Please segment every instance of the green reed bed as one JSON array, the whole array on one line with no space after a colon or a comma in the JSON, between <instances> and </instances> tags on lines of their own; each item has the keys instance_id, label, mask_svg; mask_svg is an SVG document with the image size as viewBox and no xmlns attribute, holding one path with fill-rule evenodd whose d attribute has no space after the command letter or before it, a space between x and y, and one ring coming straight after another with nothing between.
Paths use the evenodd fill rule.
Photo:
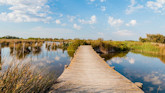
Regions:
<instances>
[{"instance_id":1,"label":"green reed bed","mask_svg":"<svg viewBox=\"0 0 165 93\"><path fill-rule=\"evenodd\" d=\"M144 42L125 42L126 45L132 50L140 51L147 52L160 53L160 47L156 45L151 44L153 43L148 42L142 43Z\"/></svg>"}]
</instances>

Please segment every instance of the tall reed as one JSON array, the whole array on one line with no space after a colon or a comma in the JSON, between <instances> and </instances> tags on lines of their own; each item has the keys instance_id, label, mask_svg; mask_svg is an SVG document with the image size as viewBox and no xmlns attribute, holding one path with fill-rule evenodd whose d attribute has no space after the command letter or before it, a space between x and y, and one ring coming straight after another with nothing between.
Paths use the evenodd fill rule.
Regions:
<instances>
[{"instance_id":1,"label":"tall reed","mask_svg":"<svg viewBox=\"0 0 165 93\"><path fill-rule=\"evenodd\" d=\"M9 67L5 70L0 72L0 93L44 93L55 83L56 79L52 74L44 75L40 72L33 72L35 71L31 69L31 64L28 63L24 64L16 64L13 62L12 62Z\"/></svg>"}]
</instances>

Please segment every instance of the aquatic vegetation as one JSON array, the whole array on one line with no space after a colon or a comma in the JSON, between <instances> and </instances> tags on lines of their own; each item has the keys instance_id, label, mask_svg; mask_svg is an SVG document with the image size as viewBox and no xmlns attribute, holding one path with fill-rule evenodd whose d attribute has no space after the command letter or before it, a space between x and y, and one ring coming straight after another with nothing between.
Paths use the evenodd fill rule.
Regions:
<instances>
[{"instance_id":1,"label":"aquatic vegetation","mask_svg":"<svg viewBox=\"0 0 165 93\"><path fill-rule=\"evenodd\" d=\"M67 52L70 57L74 57L74 55L75 51L67 51Z\"/></svg>"},{"instance_id":2,"label":"aquatic vegetation","mask_svg":"<svg viewBox=\"0 0 165 93\"><path fill-rule=\"evenodd\" d=\"M125 43L131 50L142 51L146 52L150 52L153 53L151 52L156 53L160 53L160 47L156 45L151 44L153 43L148 42L144 43L140 42L130 42L126 41Z\"/></svg>"},{"instance_id":3,"label":"aquatic vegetation","mask_svg":"<svg viewBox=\"0 0 165 93\"><path fill-rule=\"evenodd\" d=\"M127 51L130 49L122 42L113 41L109 41L95 40L90 40L92 41L88 41L87 40L88 44L92 45L92 46L94 49L95 50L98 52L104 53L105 54L113 52L118 52Z\"/></svg>"},{"instance_id":4,"label":"aquatic vegetation","mask_svg":"<svg viewBox=\"0 0 165 93\"><path fill-rule=\"evenodd\" d=\"M85 45L86 44L85 40L75 40L73 41L69 44L69 45L67 49L69 51L76 51L79 46L81 45Z\"/></svg>"},{"instance_id":5,"label":"aquatic vegetation","mask_svg":"<svg viewBox=\"0 0 165 93\"><path fill-rule=\"evenodd\" d=\"M98 39L100 40L76 40L69 44L69 46L67 50L69 51L73 51L77 50L77 48L81 45L91 45L95 51L106 54L111 52L115 52L128 51L129 49L123 42L119 42L109 41L105 41Z\"/></svg>"},{"instance_id":6,"label":"aquatic vegetation","mask_svg":"<svg viewBox=\"0 0 165 93\"><path fill-rule=\"evenodd\" d=\"M35 55L40 53L41 51L41 47L43 44L43 42L15 42L17 43L14 42L9 44L10 50L10 54L13 55L17 55L15 56L19 59L21 59L25 57L32 52L34 55L35 53Z\"/></svg>"}]
</instances>

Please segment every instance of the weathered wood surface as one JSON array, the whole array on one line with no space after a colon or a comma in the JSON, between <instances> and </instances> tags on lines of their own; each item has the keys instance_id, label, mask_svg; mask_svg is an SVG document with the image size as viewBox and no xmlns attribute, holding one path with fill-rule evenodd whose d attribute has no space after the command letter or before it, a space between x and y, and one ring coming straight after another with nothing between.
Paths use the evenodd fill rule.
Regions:
<instances>
[{"instance_id":1,"label":"weathered wood surface","mask_svg":"<svg viewBox=\"0 0 165 93\"><path fill-rule=\"evenodd\" d=\"M91 46L80 46L76 53L76 54L72 60L70 65L58 79L56 84L54 84L50 92L51 93L82 93L91 93L95 92L100 93L100 92L109 93L145 93L133 83L129 80L113 69L94 51Z\"/></svg>"}]
</instances>

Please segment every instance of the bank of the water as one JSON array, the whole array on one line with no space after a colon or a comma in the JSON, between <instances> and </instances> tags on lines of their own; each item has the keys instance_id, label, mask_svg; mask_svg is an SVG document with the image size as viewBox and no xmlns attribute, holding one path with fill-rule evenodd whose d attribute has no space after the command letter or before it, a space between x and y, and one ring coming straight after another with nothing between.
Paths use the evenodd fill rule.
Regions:
<instances>
[{"instance_id":1,"label":"bank of the water","mask_svg":"<svg viewBox=\"0 0 165 93\"><path fill-rule=\"evenodd\" d=\"M0 65L1 65L0 74L2 74L2 76L0 75L0 82L1 89L0 87L0 92L11 92L11 90L15 91L16 92L40 92L47 91L55 81L62 73L64 69L65 65L69 65L70 63L70 58L71 58L68 54L68 53L65 49L59 48L54 49L53 47L48 48L44 42L43 45L39 47L40 49L39 51L37 50L32 49L31 47L26 47L31 51L27 52L26 53L26 48L23 49L23 46L19 47L17 46L18 44L11 43L16 47L10 48L10 46L6 46L3 48L1 48L1 56ZM23 66L19 66L19 71L17 68L17 64L21 64L20 63L30 64L30 68L35 70L30 70L29 67L29 65ZM2 78L5 74L5 72L6 73L8 80L4 80L5 78L2 79ZM13 68L10 68L10 64L13 62L12 67ZM35 72L35 75L31 74ZM1 80L3 81L7 81L5 82L1 82ZM27 80L27 82L23 82L26 80ZM1 73L2 70L4 73ZM53 42L48 42L51 43ZM4 87L7 86L9 87ZM3 91L2 89L3 87Z\"/></svg>"},{"instance_id":2,"label":"bank of the water","mask_svg":"<svg viewBox=\"0 0 165 93\"><path fill-rule=\"evenodd\" d=\"M130 52L128 53L120 53L114 54L116 53L112 53L105 55L106 54L100 55L104 58L105 56L106 61L110 66L114 66L116 71L117 71L129 79L134 82L139 82L143 83L143 88L144 92L149 93L157 93L158 90L158 93L164 93L165 91L165 71L165 66L164 62L160 59L160 56L144 56L147 54L138 53L134 53Z\"/></svg>"}]
</instances>

